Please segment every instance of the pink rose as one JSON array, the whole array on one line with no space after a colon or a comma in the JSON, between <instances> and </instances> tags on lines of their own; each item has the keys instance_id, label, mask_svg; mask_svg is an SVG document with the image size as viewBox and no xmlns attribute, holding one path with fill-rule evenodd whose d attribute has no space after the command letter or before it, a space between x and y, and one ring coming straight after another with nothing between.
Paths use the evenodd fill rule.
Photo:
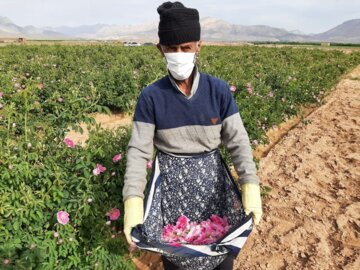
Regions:
<instances>
[{"instance_id":1,"label":"pink rose","mask_svg":"<svg viewBox=\"0 0 360 270\"><path fill-rule=\"evenodd\" d=\"M112 160L114 163L119 161L122 157L122 154L121 153L116 155L112 158Z\"/></svg>"},{"instance_id":2,"label":"pink rose","mask_svg":"<svg viewBox=\"0 0 360 270\"><path fill-rule=\"evenodd\" d=\"M120 216L120 210L116 208L111 209L108 213L107 211L106 216L109 216L110 220L117 220Z\"/></svg>"},{"instance_id":3,"label":"pink rose","mask_svg":"<svg viewBox=\"0 0 360 270\"><path fill-rule=\"evenodd\" d=\"M237 86L231 85L230 87L230 91L233 92L235 92L237 88L235 87Z\"/></svg>"},{"instance_id":4,"label":"pink rose","mask_svg":"<svg viewBox=\"0 0 360 270\"><path fill-rule=\"evenodd\" d=\"M68 138L64 138L63 142L70 148L75 148L75 144L72 140Z\"/></svg>"},{"instance_id":5,"label":"pink rose","mask_svg":"<svg viewBox=\"0 0 360 270\"><path fill-rule=\"evenodd\" d=\"M189 224L189 220L185 215L181 215L178 219L177 224L176 222L176 227L180 229L184 229L182 230L186 229Z\"/></svg>"},{"instance_id":6,"label":"pink rose","mask_svg":"<svg viewBox=\"0 0 360 270\"><path fill-rule=\"evenodd\" d=\"M198 224L195 222L191 222L185 215L181 215L178 219L175 225L168 224L164 227L163 231L162 236L163 241L173 244L175 247L177 243L185 242L200 245L205 244L209 244L214 242L221 238L230 228L227 217L222 218L216 215L212 215L208 220L203 221Z\"/></svg>"},{"instance_id":7,"label":"pink rose","mask_svg":"<svg viewBox=\"0 0 360 270\"><path fill-rule=\"evenodd\" d=\"M69 221L69 214L65 211L59 211L57 214L57 220L59 223L64 225L68 223Z\"/></svg>"},{"instance_id":8,"label":"pink rose","mask_svg":"<svg viewBox=\"0 0 360 270\"><path fill-rule=\"evenodd\" d=\"M99 168L100 172L105 172L106 170L106 168L100 164L97 164L97 168Z\"/></svg>"},{"instance_id":9,"label":"pink rose","mask_svg":"<svg viewBox=\"0 0 360 270\"><path fill-rule=\"evenodd\" d=\"M195 241L199 236L200 235L202 230L201 231L201 226L195 224L190 226L190 230L189 231L185 237L185 241L191 243Z\"/></svg>"},{"instance_id":10,"label":"pink rose","mask_svg":"<svg viewBox=\"0 0 360 270\"><path fill-rule=\"evenodd\" d=\"M101 173L99 168L95 167L97 168L93 169L93 174L96 176L100 174Z\"/></svg>"},{"instance_id":11,"label":"pink rose","mask_svg":"<svg viewBox=\"0 0 360 270\"><path fill-rule=\"evenodd\" d=\"M152 168L153 161L151 160L147 162L147 168L150 169Z\"/></svg>"},{"instance_id":12,"label":"pink rose","mask_svg":"<svg viewBox=\"0 0 360 270\"><path fill-rule=\"evenodd\" d=\"M180 247L183 246L179 243L169 243L169 245L176 247Z\"/></svg>"},{"instance_id":13,"label":"pink rose","mask_svg":"<svg viewBox=\"0 0 360 270\"><path fill-rule=\"evenodd\" d=\"M101 173L106 171L106 167L102 166L101 164L97 164L95 169L93 170L93 174L95 175L99 175Z\"/></svg>"},{"instance_id":14,"label":"pink rose","mask_svg":"<svg viewBox=\"0 0 360 270\"><path fill-rule=\"evenodd\" d=\"M171 224L167 224L164 228L163 231L163 235L170 235L172 233L173 227Z\"/></svg>"}]
</instances>

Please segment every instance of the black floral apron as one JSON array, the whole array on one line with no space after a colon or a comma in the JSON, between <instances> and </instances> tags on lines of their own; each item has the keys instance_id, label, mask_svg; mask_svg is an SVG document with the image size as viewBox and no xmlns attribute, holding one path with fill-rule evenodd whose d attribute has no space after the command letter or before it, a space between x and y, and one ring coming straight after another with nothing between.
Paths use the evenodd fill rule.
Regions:
<instances>
[{"instance_id":1,"label":"black floral apron","mask_svg":"<svg viewBox=\"0 0 360 270\"><path fill-rule=\"evenodd\" d=\"M236 229L241 225L246 223L241 236L244 243L252 228L251 218L245 215L241 201L241 196L235 185L221 156L218 148L209 152L193 155L181 155L157 151L157 161L154 165L153 171L159 171L159 181L154 183L154 175L152 175L151 187L147 187L147 203L152 202L151 207L147 207L144 224L138 227L142 233L132 233L135 238L157 243L154 251L162 253L169 261L185 270L212 270L217 266L229 255L228 248L233 246L238 253L237 244L227 245L227 249L220 246L210 250L219 253L206 256L197 254L203 250L196 250L192 257L193 250L181 249L177 253L168 246L161 245L161 236L163 227L168 224L175 224L181 215L185 215L192 221L199 223L210 218L212 214L222 217L226 216L231 227ZM141 249L141 240L138 245Z\"/></svg>"}]
</instances>

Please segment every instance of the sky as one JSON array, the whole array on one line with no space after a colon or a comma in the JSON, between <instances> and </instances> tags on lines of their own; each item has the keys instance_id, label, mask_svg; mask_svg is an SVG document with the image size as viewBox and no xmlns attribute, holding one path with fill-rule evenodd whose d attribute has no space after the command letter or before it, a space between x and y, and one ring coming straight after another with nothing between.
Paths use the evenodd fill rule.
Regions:
<instances>
[{"instance_id":1,"label":"sky","mask_svg":"<svg viewBox=\"0 0 360 270\"><path fill-rule=\"evenodd\" d=\"M208 17L213 17L221 19L233 24L246 25L265 25L292 30L299 30L306 34L324 32L350 19L360 19L360 0L202 0L181 1L185 6L198 9L201 18ZM69 26L90 25L99 23L120 25L139 24L151 22L158 22L159 18L156 8L165 1L137 0L130 0L126 1L120 0L0 0L0 16L7 17L19 26L33 25L37 27L52 26Z\"/></svg>"}]
</instances>

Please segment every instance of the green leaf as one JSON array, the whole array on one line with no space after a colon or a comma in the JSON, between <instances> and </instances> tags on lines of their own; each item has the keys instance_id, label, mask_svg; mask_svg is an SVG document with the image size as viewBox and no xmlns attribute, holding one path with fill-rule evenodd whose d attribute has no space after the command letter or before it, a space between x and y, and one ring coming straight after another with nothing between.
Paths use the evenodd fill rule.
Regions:
<instances>
[{"instance_id":1,"label":"green leaf","mask_svg":"<svg viewBox=\"0 0 360 270\"><path fill-rule=\"evenodd\" d=\"M19 223L17 220L13 223L13 227L15 231L18 231L19 227Z\"/></svg>"}]
</instances>

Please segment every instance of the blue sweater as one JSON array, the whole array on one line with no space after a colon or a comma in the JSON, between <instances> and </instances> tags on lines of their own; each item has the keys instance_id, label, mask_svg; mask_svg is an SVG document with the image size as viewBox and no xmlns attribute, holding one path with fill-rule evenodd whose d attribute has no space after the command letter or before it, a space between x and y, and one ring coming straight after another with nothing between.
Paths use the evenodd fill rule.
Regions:
<instances>
[{"instance_id":1,"label":"blue sweater","mask_svg":"<svg viewBox=\"0 0 360 270\"><path fill-rule=\"evenodd\" d=\"M124 200L132 196L144 197L144 191L146 184L146 164L153 156L154 147L165 152L176 153L201 153L219 147L222 142L230 153L235 168L240 178L240 184L249 183L259 184L259 179L256 173L256 169L248 136L228 84L224 81L210 75L200 72L196 91L191 98L188 98L175 87L169 75L165 76L142 90L139 96L135 110L131 139L128 146L127 163L124 182L123 195Z\"/></svg>"},{"instance_id":2,"label":"blue sweater","mask_svg":"<svg viewBox=\"0 0 360 270\"><path fill-rule=\"evenodd\" d=\"M168 129L195 125L208 126L221 124L223 120L232 115L238 113L238 109L227 84L221 80L201 72L199 86L194 96L188 99L181 93L173 87L168 76L164 77L153 84L143 89L138 99L138 103L135 110L134 121L155 124L156 130L164 130Z\"/></svg>"}]
</instances>

